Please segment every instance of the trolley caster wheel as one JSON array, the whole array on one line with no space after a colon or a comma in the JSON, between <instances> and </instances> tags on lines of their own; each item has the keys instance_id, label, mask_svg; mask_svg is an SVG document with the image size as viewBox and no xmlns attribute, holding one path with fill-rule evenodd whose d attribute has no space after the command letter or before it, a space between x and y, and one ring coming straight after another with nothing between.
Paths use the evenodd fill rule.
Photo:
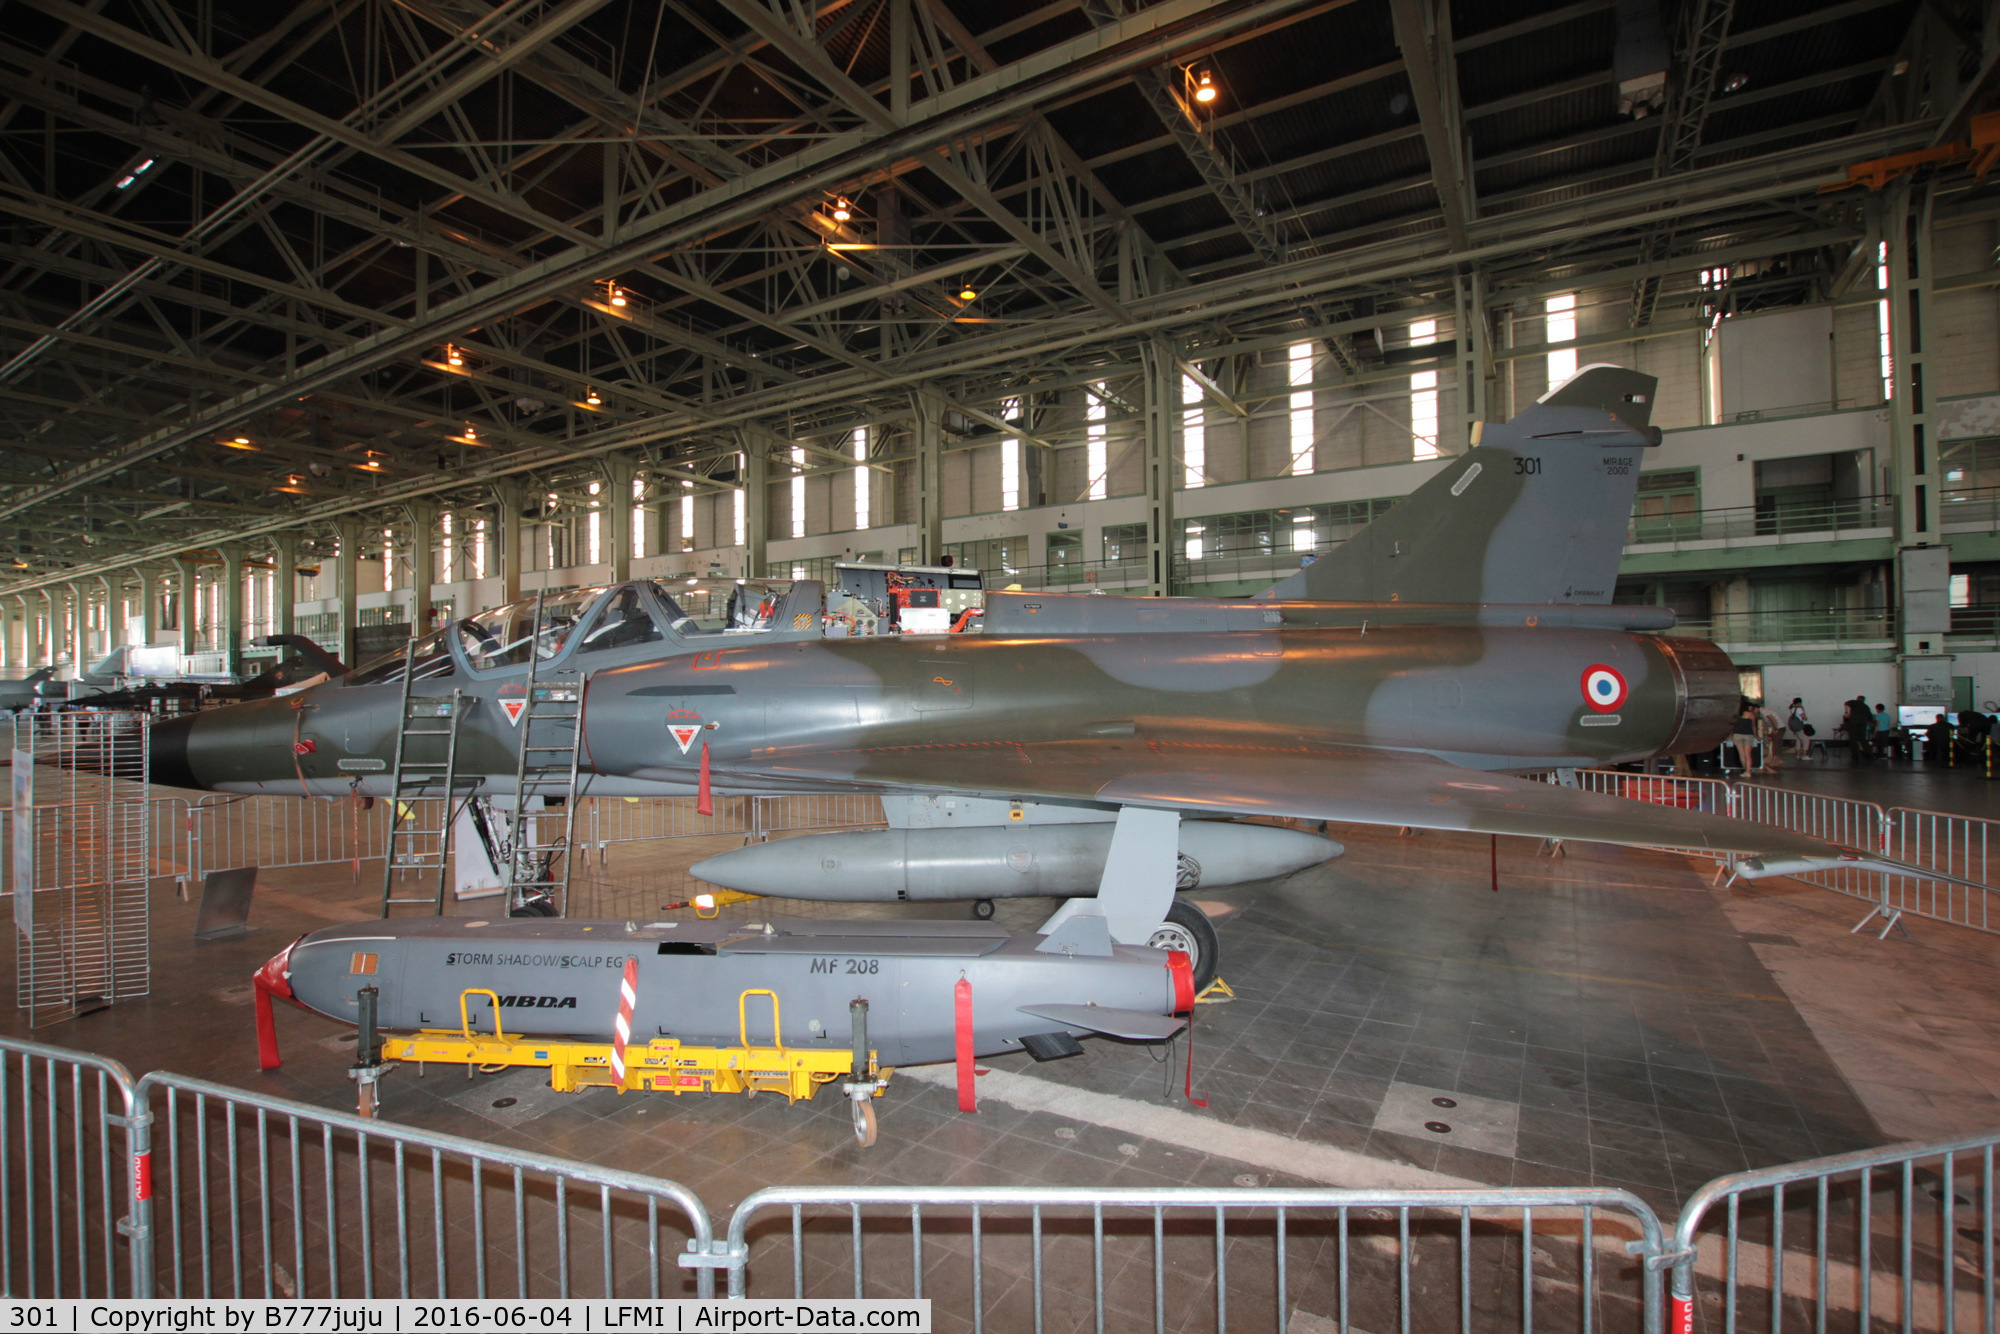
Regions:
<instances>
[{"instance_id":1,"label":"trolley caster wheel","mask_svg":"<svg viewBox=\"0 0 2000 1334\"><path fill-rule=\"evenodd\" d=\"M974 901L971 908L971 914L974 919L984 921L993 919L996 909L992 899L980 899Z\"/></svg>"},{"instance_id":2,"label":"trolley caster wheel","mask_svg":"<svg viewBox=\"0 0 2000 1334\"><path fill-rule=\"evenodd\" d=\"M872 1098L852 1099L853 1129L858 1146L864 1148L871 1147L877 1140L878 1124Z\"/></svg>"},{"instance_id":3,"label":"trolley caster wheel","mask_svg":"<svg viewBox=\"0 0 2000 1334\"><path fill-rule=\"evenodd\" d=\"M1219 969L1219 941L1206 915L1186 901L1176 900L1169 908L1164 922L1154 930L1146 943L1154 949L1181 950L1190 957L1195 990L1199 992L1213 982Z\"/></svg>"}]
</instances>

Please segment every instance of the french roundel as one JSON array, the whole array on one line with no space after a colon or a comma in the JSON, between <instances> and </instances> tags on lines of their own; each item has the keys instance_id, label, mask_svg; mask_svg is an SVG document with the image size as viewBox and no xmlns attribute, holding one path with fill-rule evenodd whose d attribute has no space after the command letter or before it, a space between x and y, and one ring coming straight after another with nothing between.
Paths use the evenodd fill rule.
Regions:
<instances>
[{"instance_id":1,"label":"french roundel","mask_svg":"<svg viewBox=\"0 0 2000 1334\"><path fill-rule=\"evenodd\" d=\"M1589 707L1598 713L1608 713L1616 710L1624 703L1628 695L1628 685L1622 674L1608 665L1598 664L1587 668L1581 679L1582 692Z\"/></svg>"}]
</instances>

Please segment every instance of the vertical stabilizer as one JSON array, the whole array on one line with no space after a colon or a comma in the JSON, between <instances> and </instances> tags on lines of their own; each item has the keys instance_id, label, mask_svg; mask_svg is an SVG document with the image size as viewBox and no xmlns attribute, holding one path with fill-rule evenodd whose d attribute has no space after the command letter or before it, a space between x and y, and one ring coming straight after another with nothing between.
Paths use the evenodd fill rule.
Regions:
<instances>
[{"instance_id":1,"label":"vertical stabilizer","mask_svg":"<svg viewBox=\"0 0 2000 1334\"><path fill-rule=\"evenodd\" d=\"M1608 604L1611 600L1644 450L1661 440L1649 420L1657 378L1614 365L1587 366L1506 424L1485 424L1477 445L1347 542L1261 596L1283 600L1545 603Z\"/></svg>"}]
</instances>

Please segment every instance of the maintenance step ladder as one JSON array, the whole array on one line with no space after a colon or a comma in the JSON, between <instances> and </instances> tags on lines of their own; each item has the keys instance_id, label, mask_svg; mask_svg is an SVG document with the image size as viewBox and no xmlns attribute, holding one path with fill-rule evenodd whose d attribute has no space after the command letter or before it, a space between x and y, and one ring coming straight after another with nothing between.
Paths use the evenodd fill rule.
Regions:
<instances>
[{"instance_id":1,"label":"maintenance step ladder","mask_svg":"<svg viewBox=\"0 0 2000 1334\"><path fill-rule=\"evenodd\" d=\"M415 639L406 650L400 705L399 728L389 786L390 821L385 858L381 916L387 919L399 909L424 908L434 915L443 915L451 882L452 833L459 812L483 780L476 776L460 777L456 768L461 724L476 702L455 688L449 696L412 693ZM428 876L431 890L425 894L397 893ZM439 820L434 826L428 817L434 808Z\"/></svg>"},{"instance_id":2,"label":"maintenance step ladder","mask_svg":"<svg viewBox=\"0 0 2000 1334\"><path fill-rule=\"evenodd\" d=\"M587 678L570 669L544 680L540 675L540 651L531 652L519 722L516 779L504 868L509 914L559 916L567 913L582 739L582 701ZM541 598L537 596L536 625L541 626ZM551 808L560 804L560 817Z\"/></svg>"}]
</instances>

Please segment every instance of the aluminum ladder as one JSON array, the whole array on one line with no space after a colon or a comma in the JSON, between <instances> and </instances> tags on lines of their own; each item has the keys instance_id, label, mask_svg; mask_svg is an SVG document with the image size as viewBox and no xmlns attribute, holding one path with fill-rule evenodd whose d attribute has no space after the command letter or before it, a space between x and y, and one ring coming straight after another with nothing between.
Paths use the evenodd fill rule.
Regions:
<instances>
[{"instance_id":1,"label":"aluminum ladder","mask_svg":"<svg viewBox=\"0 0 2000 1334\"><path fill-rule=\"evenodd\" d=\"M504 874L509 915L558 916L567 913L580 765L582 697L587 679L571 670L557 672L557 680L540 677L541 594L537 596L536 645L530 655L519 727L513 808L509 815ZM562 801L560 836L548 837L556 818L547 808L552 798Z\"/></svg>"},{"instance_id":2,"label":"aluminum ladder","mask_svg":"<svg viewBox=\"0 0 2000 1334\"><path fill-rule=\"evenodd\" d=\"M453 829L461 806L481 780L460 780L456 772L457 744L469 701L458 688L447 697L412 694L415 640L408 643L402 676L398 734L389 784L390 819L385 856L381 917L388 918L399 908L422 907L443 916L450 886ZM426 895L396 895L397 874L435 870L433 893ZM420 819L413 800L428 797L444 798L439 827L431 829ZM440 737L443 743L442 758L416 758L415 750L436 749L427 742Z\"/></svg>"}]
</instances>

